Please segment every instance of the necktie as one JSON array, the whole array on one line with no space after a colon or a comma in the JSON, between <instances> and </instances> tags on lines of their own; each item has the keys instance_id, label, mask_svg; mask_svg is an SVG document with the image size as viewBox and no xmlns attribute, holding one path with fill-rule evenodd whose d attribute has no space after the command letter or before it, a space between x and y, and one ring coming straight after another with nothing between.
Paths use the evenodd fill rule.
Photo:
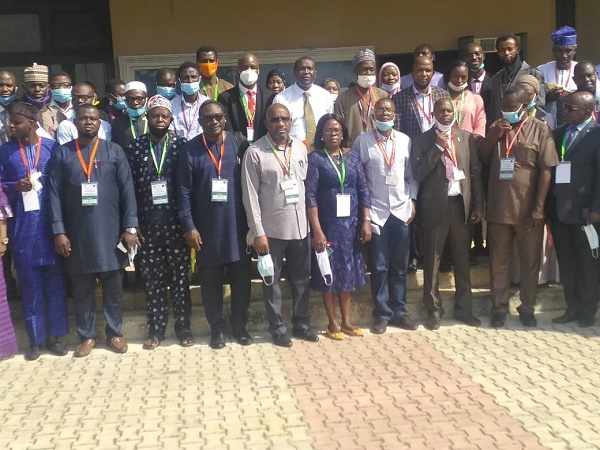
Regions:
<instances>
[{"instance_id":1,"label":"necktie","mask_svg":"<svg viewBox=\"0 0 600 450\"><path fill-rule=\"evenodd\" d=\"M578 132L578 130L577 126L573 125L569 127L568 135L566 143L566 148L570 148L569 147L576 136Z\"/></svg>"},{"instance_id":2,"label":"necktie","mask_svg":"<svg viewBox=\"0 0 600 450\"><path fill-rule=\"evenodd\" d=\"M308 143L310 148L312 149L316 130L316 125L314 113L311 106L309 101L310 93L308 92L304 92L305 101L304 106L304 111L306 123L306 139Z\"/></svg>"},{"instance_id":3,"label":"necktie","mask_svg":"<svg viewBox=\"0 0 600 450\"><path fill-rule=\"evenodd\" d=\"M453 163L450 157L446 154L445 155L445 167L446 177L449 181L453 181L454 180L453 169Z\"/></svg>"},{"instance_id":4,"label":"necktie","mask_svg":"<svg viewBox=\"0 0 600 450\"><path fill-rule=\"evenodd\" d=\"M475 93L479 94L480 93L481 85L481 81L478 79L474 79L473 81L474 85L474 89Z\"/></svg>"},{"instance_id":5,"label":"necktie","mask_svg":"<svg viewBox=\"0 0 600 450\"><path fill-rule=\"evenodd\" d=\"M254 117L256 104L255 95L255 94L252 90L248 90L247 93L249 98L248 101L248 109L251 117Z\"/></svg>"}]
</instances>

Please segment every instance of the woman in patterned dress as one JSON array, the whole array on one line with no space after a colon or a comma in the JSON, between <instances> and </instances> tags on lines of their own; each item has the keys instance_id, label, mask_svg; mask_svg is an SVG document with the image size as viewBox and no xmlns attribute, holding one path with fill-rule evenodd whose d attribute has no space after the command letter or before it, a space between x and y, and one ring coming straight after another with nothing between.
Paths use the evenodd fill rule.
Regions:
<instances>
[{"instance_id":1,"label":"woman in patterned dress","mask_svg":"<svg viewBox=\"0 0 600 450\"><path fill-rule=\"evenodd\" d=\"M12 215L5 193L0 188L0 361L17 353L18 349L15 334L7 301L6 288L2 267L2 258L7 248L7 228L6 219Z\"/></svg>"}]
</instances>

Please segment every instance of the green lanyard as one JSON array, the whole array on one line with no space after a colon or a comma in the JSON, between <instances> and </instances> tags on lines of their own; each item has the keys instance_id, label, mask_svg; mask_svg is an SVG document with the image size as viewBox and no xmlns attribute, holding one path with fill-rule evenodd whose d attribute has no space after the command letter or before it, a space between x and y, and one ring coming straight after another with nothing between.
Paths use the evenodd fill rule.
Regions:
<instances>
[{"instance_id":1,"label":"green lanyard","mask_svg":"<svg viewBox=\"0 0 600 450\"><path fill-rule=\"evenodd\" d=\"M150 146L150 150L153 161L157 171L158 178L160 179L166 156L169 137L167 133L163 146L161 158L160 165L158 164L150 135L148 133L148 138Z\"/></svg>"},{"instance_id":2,"label":"green lanyard","mask_svg":"<svg viewBox=\"0 0 600 450\"><path fill-rule=\"evenodd\" d=\"M215 85L213 93L213 99L216 101L218 97L218 84L219 80L218 77L216 78L217 82ZM206 87L202 81L200 81L200 84L202 89L206 95L207 97L208 95L207 89Z\"/></svg>"},{"instance_id":3,"label":"green lanyard","mask_svg":"<svg viewBox=\"0 0 600 450\"><path fill-rule=\"evenodd\" d=\"M245 114L247 118L249 127L253 125L256 111L256 109L251 115L248 105L247 101L246 96L238 86L238 88L240 95L244 108Z\"/></svg>"},{"instance_id":4,"label":"green lanyard","mask_svg":"<svg viewBox=\"0 0 600 450\"><path fill-rule=\"evenodd\" d=\"M462 121L464 104L465 90L463 90L461 94L460 104L459 105L460 107L457 113L457 125L460 127Z\"/></svg>"},{"instance_id":5,"label":"green lanyard","mask_svg":"<svg viewBox=\"0 0 600 450\"><path fill-rule=\"evenodd\" d=\"M530 113L531 117L535 118L537 113L537 108L534 108L532 112Z\"/></svg>"},{"instance_id":6,"label":"green lanyard","mask_svg":"<svg viewBox=\"0 0 600 450\"><path fill-rule=\"evenodd\" d=\"M278 154L278 150L271 141L267 135L266 140L270 147L273 153L282 169L284 176L291 176L291 164L292 160L291 149L291 144L290 147L290 151L285 153L285 162L281 160Z\"/></svg>"},{"instance_id":7,"label":"green lanyard","mask_svg":"<svg viewBox=\"0 0 600 450\"><path fill-rule=\"evenodd\" d=\"M565 132L562 142L561 149L561 162L562 160L563 162L566 151L568 151L578 135L580 131L580 130L573 137L569 143L570 144L566 145L569 133ZM594 117L590 117L583 125L580 129L582 130L586 127L593 118Z\"/></svg>"},{"instance_id":8,"label":"green lanyard","mask_svg":"<svg viewBox=\"0 0 600 450\"><path fill-rule=\"evenodd\" d=\"M325 149L324 150L335 171L338 177L342 194L344 193L344 186L346 175L345 164L344 160L343 153L340 148L341 169L341 173L340 173L329 152Z\"/></svg>"},{"instance_id":9,"label":"green lanyard","mask_svg":"<svg viewBox=\"0 0 600 450\"><path fill-rule=\"evenodd\" d=\"M129 116L130 123L130 127L133 138L133 139L137 139L137 133L136 133L132 118L130 117ZM143 134L147 134L148 132L148 122L146 118L145 121L142 117L142 121L143 119L145 124L144 126L144 130Z\"/></svg>"}]
</instances>

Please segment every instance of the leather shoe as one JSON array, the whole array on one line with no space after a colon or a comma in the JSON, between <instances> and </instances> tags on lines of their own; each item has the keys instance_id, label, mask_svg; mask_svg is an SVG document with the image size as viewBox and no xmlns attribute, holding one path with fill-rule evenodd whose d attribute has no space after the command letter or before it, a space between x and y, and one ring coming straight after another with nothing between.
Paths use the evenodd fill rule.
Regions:
<instances>
[{"instance_id":1,"label":"leather shoe","mask_svg":"<svg viewBox=\"0 0 600 450\"><path fill-rule=\"evenodd\" d=\"M46 349L53 354L59 356L63 356L67 355L68 351L65 345L64 345L56 338L49 338L46 344Z\"/></svg>"},{"instance_id":2,"label":"leather shoe","mask_svg":"<svg viewBox=\"0 0 600 450\"><path fill-rule=\"evenodd\" d=\"M121 336L113 336L106 339L106 344L113 352L123 354L127 352L128 348L127 344Z\"/></svg>"},{"instance_id":3,"label":"leather shoe","mask_svg":"<svg viewBox=\"0 0 600 450\"><path fill-rule=\"evenodd\" d=\"M314 332L309 329L305 329L307 330L292 330L292 335L296 338L304 340L310 342L318 342L319 340L319 336Z\"/></svg>"},{"instance_id":4,"label":"leather shoe","mask_svg":"<svg viewBox=\"0 0 600 450\"><path fill-rule=\"evenodd\" d=\"M409 315L398 316L393 318L389 321L389 325L406 330L413 331L418 329L418 323L410 319Z\"/></svg>"},{"instance_id":5,"label":"leather shoe","mask_svg":"<svg viewBox=\"0 0 600 450\"><path fill-rule=\"evenodd\" d=\"M441 320L440 313L436 311L432 312L430 312L427 320L425 324L426 328L433 331L439 329L441 324Z\"/></svg>"},{"instance_id":6,"label":"leather shoe","mask_svg":"<svg viewBox=\"0 0 600 450\"><path fill-rule=\"evenodd\" d=\"M469 326L473 327L477 327L481 326L481 320L471 313L462 313L460 314L455 314L455 319Z\"/></svg>"},{"instance_id":7,"label":"leather shoe","mask_svg":"<svg viewBox=\"0 0 600 450\"><path fill-rule=\"evenodd\" d=\"M595 322L595 318L593 317L588 317L584 318L580 318L578 321L578 326L582 328L586 328L594 326Z\"/></svg>"},{"instance_id":8,"label":"leather shoe","mask_svg":"<svg viewBox=\"0 0 600 450\"><path fill-rule=\"evenodd\" d=\"M279 335L273 336L273 342L276 346L289 348L292 347L293 343L289 336L286 334L281 334Z\"/></svg>"},{"instance_id":9,"label":"leather shoe","mask_svg":"<svg viewBox=\"0 0 600 450\"><path fill-rule=\"evenodd\" d=\"M495 313L497 314L492 314L490 323L491 327L495 328L499 328L504 326L506 321L506 314L501 314Z\"/></svg>"},{"instance_id":10,"label":"leather shoe","mask_svg":"<svg viewBox=\"0 0 600 450\"><path fill-rule=\"evenodd\" d=\"M408 273L413 273L417 271L418 269L418 262L417 258L411 258L409 264L408 269Z\"/></svg>"},{"instance_id":11,"label":"leather shoe","mask_svg":"<svg viewBox=\"0 0 600 450\"><path fill-rule=\"evenodd\" d=\"M385 319L377 319L371 328L371 332L374 334L383 334L386 332L389 321Z\"/></svg>"},{"instance_id":12,"label":"leather shoe","mask_svg":"<svg viewBox=\"0 0 600 450\"><path fill-rule=\"evenodd\" d=\"M96 340L94 339L86 339L81 342L76 348L74 352L74 356L77 357L85 357L89 355L94 347L96 346Z\"/></svg>"},{"instance_id":13,"label":"leather shoe","mask_svg":"<svg viewBox=\"0 0 600 450\"><path fill-rule=\"evenodd\" d=\"M244 346L248 346L254 343L253 339L246 330L242 330L241 332L234 334L234 337L240 345Z\"/></svg>"},{"instance_id":14,"label":"leather shoe","mask_svg":"<svg viewBox=\"0 0 600 450\"><path fill-rule=\"evenodd\" d=\"M519 314L519 319L523 326L530 327L536 327L537 325L537 320L534 315L534 313L524 312L520 313Z\"/></svg>"},{"instance_id":15,"label":"leather shoe","mask_svg":"<svg viewBox=\"0 0 600 450\"><path fill-rule=\"evenodd\" d=\"M24 358L29 361L33 361L38 359L41 355L42 346L32 345L27 349L27 350L24 355Z\"/></svg>"},{"instance_id":16,"label":"leather shoe","mask_svg":"<svg viewBox=\"0 0 600 450\"><path fill-rule=\"evenodd\" d=\"M555 324L564 324L572 322L578 321L579 317L580 316L578 312L571 311L567 311L562 315L552 319L551 322Z\"/></svg>"},{"instance_id":17,"label":"leather shoe","mask_svg":"<svg viewBox=\"0 0 600 450\"><path fill-rule=\"evenodd\" d=\"M226 345L224 336L223 332L219 331L213 331L215 332L211 332L211 337L209 345L211 348L216 350L224 348Z\"/></svg>"}]
</instances>

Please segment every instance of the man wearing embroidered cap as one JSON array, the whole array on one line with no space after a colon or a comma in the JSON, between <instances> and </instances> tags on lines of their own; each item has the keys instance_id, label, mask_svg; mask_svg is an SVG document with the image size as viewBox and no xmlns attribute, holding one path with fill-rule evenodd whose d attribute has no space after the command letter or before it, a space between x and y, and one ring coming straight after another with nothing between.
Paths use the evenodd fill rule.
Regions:
<instances>
[{"instance_id":1,"label":"man wearing embroidered cap","mask_svg":"<svg viewBox=\"0 0 600 450\"><path fill-rule=\"evenodd\" d=\"M371 49L364 49L356 54L352 62L354 72L357 77L357 82L356 86L345 91L338 95L334 105L335 113L339 115L344 121L348 129L349 135L349 146L351 146L355 139L362 133L366 131L370 131L374 129L374 108L375 104L379 99L388 97L387 92L374 86L376 79L376 64L375 55Z\"/></svg>"},{"instance_id":2,"label":"man wearing embroidered cap","mask_svg":"<svg viewBox=\"0 0 600 450\"><path fill-rule=\"evenodd\" d=\"M139 232L143 245L139 255L139 267L145 286L148 322L147 327L148 336L143 345L144 349L153 350L165 338L168 316L168 290L172 299L175 331L182 345L188 346L194 343L190 328L191 303L189 285L190 260L182 226L178 215L176 201L176 170L181 148L187 139L168 132L173 119L171 101L157 94L148 100L147 107L148 125L149 131L130 143L126 149L131 170L138 208Z\"/></svg>"},{"instance_id":3,"label":"man wearing embroidered cap","mask_svg":"<svg viewBox=\"0 0 600 450\"><path fill-rule=\"evenodd\" d=\"M40 126L45 130L52 139L54 140L59 123L67 118L61 112L47 106L50 100L49 89L48 67L44 65L39 65L33 62L33 65L24 69L24 81L25 93L22 100L35 106L40 113L39 122Z\"/></svg>"},{"instance_id":4,"label":"man wearing embroidered cap","mask_svg":"<svg viewBox=\"0 0 600 450\"><path fill-rule=\"evenodd\" d=\"M146 114L147 89L144 83L137 81L133 81L126 84L125 89L126 110L127 114L117 118L113 121L112 128L112 141L125 149L130 142L148 132L148 122Z\"/></svg>"}]
</instances>

